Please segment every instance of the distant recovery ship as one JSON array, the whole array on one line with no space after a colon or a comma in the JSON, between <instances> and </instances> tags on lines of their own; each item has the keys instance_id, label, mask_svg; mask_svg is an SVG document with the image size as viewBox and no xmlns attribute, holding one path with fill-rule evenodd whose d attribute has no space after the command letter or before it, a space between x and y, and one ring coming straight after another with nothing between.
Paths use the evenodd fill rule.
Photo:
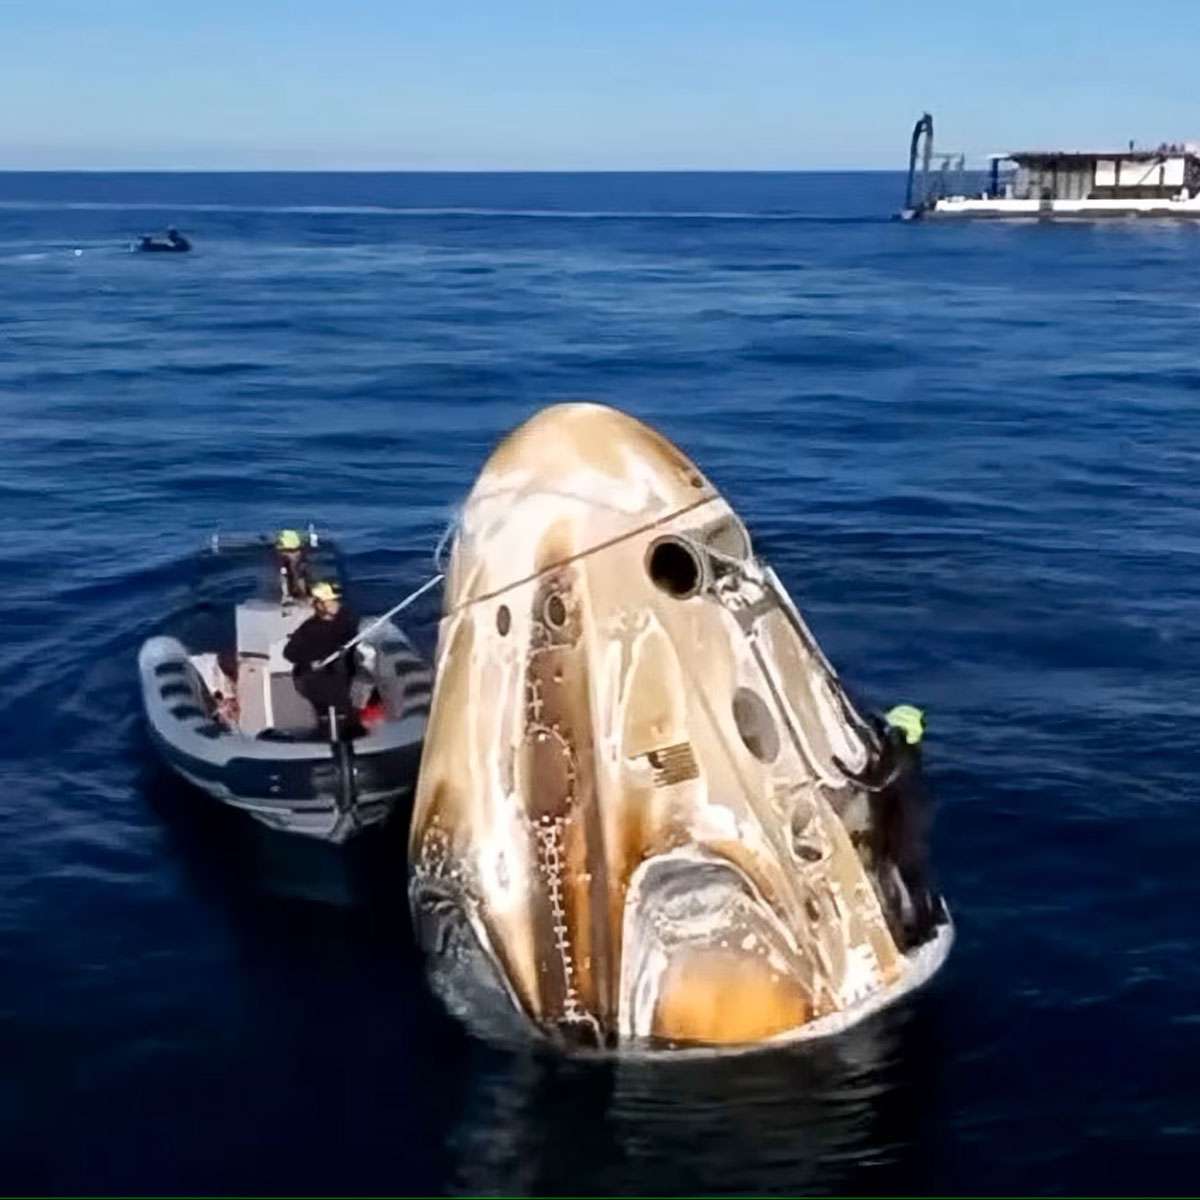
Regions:
<instances>
[{"instance_id":1,"label":"distant recovery ship","mask_svg":"<svg viewBox=\"0 0 1200 1200\"><path fill-rule=\"evenodd\" d=\"M963 170L963 156L934 153L932 117L926 112L916 124L911 139L904 219L958 217L1058 219L1091 219L1105 217L1200 217L1200 143L1164 143L1153 149L1135 149L1132 142L1125 150L1020 150L987 156L988 169L977 173ZM933 167L934 159L941 159L941 170Z\"/></svg>"}]
</instances>

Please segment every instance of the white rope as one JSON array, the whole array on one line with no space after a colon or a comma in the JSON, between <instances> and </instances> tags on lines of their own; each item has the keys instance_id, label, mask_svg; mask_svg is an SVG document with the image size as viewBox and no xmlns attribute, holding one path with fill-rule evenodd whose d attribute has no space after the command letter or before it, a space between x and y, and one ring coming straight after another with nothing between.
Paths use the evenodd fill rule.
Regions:
<instances>
[{"instance_id":1,"label":"white rope","mask_svg":"<svg viewBox=\"0 0 1200 1200\"><path fill-rule=\"evenodd\" d=\"M689 534L680 532L673 535L680 541L688 545L700 560L705 556L726 564L739 574L746 576L750 565L761 568L761 562L752 554L746 557L740 557L720 551L710 544L701 542Z\"/></svg>"},{"instance_id":2,"label":"white rope","mask_svg":"<svg viewBox=\"0 0 1200 1200\"><path fill-rule=\"evenodd\" d=\"M445 574L445 567L442 560L443 554L447 545L460 528L462 519L461 508L456 508L436 545L433 554L433 561L436 571Z\"/></svg>"}]
</instances>

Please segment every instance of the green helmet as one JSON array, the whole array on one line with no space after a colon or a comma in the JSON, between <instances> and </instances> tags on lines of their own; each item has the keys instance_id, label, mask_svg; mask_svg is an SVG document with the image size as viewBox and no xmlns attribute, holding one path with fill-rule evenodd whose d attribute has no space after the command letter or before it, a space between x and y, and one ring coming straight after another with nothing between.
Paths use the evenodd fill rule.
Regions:
<instances>
[{"instance_id":1,"label":"green helmet","mask_svg":"<svg viewBox=\"0 0 1200 1200\"><path fill-rule=\"evenodd\" d=\"M906 704L902 704L894 707L885 714L885 720L888 725L899 730L904 734L905 740L908 745L916 745L921 742L924 732L924 714L922 710L914 706Z\"/></svg>"},{"instance_id":2,"label":"green helmet","mask_svg":"<svg viewBox=\"0 0 1200 1200\"><path fill-rule=\"evenodd\" d=\"M295 529L283 529L278 534L276 538L276 545L278 549L286 551L300 550L302 544L301 535Z\"/></svg>"}]
</instances>

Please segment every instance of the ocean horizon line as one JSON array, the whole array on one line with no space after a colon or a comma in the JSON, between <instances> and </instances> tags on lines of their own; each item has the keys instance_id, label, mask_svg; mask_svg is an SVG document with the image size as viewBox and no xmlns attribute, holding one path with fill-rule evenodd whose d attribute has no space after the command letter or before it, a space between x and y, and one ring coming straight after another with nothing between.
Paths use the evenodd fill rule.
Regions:
<instances>
[{"instance_id":1,"label":"ocean horizon line","mask_svg":"<svg viewBox=\"0 0 1200 1200\"><path fill-rule=\"evenodd\" d=\"M695 175L828 175L905 174L904 167L779 168L406 168L253 168L185 167L156 168L144 167L64 167L46 168L0 167L0 176L19 175L354 175L545 175L549 176L576 175L664 176Z\"/></svg>"}]
</instances>

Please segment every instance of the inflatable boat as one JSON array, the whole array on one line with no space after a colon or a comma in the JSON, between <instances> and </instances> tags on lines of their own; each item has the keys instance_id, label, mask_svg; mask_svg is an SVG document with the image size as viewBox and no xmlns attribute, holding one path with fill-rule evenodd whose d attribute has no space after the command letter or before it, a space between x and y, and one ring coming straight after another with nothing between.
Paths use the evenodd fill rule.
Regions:
<instances>
[{"instance_id":1,"label":"inflatable boat","mask_svg":"<svg viewBox=\"0 0 1200 1200\"><path fill-rule=\"evenodd\" d=\"M150 235L142 235L139 240L131 244L131 250L135 252L150 253L186 253L192 249L190 242L174 228L169 228L164 238L156 238Z\"/></svg>"},{"instance_id":2,"label":"inflatable boat","mask_svg":"<svg viewBox=\"0 0 1200 1200\"><path fill-rule=\"evenodd\" d=\"M191 784L272 828L338 843L386 819L399 804L409 804L416 779L429 704L431 677L426 664L396 623L362 618L351 694L359 719L351 733L333 718L319 714L297 689L283 650L290 636L313 612L311 600L293 593L271 538L214 538L201 559L191 602L176 622L176 630L151 637L141 646L138 662L144 709L151 739L167 765ZM345 585L340 555L309 528L305 568L311 576Z\"/></svg>"}]
</instances>

